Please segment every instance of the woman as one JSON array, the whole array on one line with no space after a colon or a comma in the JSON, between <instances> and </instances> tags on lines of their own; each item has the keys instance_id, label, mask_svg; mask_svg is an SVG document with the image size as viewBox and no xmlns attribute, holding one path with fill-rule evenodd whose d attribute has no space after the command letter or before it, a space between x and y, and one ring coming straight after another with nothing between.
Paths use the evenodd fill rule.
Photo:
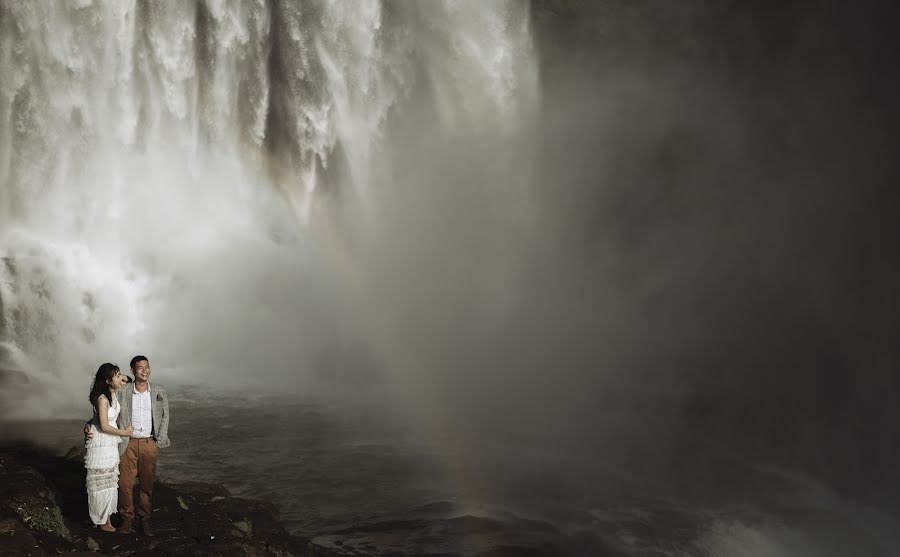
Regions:
<instances>
[{"instance_id":1,"label":"woman","mask_svg":"<svg viewBox=\"0 0 900 557\"><path fill-rule=\"evenodd\" d=\"M89 513L93 523L103 531L114 533L115 529L110 523L110 515L115 512L118 492L119 458L118 443L132 435L133 427L122 429L116 428L116 421L120 409L116 393L127 381L115 364L103 363L97 371L89 397L95 413L91 428L93 435L86 444L85 466L87 470L86 483L88 498Z\"/></svg>"}]
</instances>

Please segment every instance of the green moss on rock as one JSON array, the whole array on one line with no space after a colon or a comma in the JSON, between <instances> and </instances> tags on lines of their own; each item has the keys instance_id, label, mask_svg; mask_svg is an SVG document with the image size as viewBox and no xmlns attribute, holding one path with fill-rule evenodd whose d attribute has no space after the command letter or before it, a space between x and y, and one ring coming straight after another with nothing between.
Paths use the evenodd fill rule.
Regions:
<instances>
[{"instance_id":1,"label":"green moss on rock","mask_svg":"<svg viewBox=\"0 0 900 557\"><path fill-rule=\"evenodd\" d=\"M12 506L22 519L30 528L52 534L70 541L72 537L63 520L62 514L58 506L51 500L43 497L23 496L16 496L12 502Z\"/></svg>"},{"instance_id":2,"label":"green moss on rock","mask_svg":"<svg viewBox=\"0 0 900 557\"><path fill-rule=\"evenodd\" d=\"M248 538L252 537L252 522L248 519L244 519L233 523L238 530L243 533L244 537Z\"/></svg>"}]
</instances>

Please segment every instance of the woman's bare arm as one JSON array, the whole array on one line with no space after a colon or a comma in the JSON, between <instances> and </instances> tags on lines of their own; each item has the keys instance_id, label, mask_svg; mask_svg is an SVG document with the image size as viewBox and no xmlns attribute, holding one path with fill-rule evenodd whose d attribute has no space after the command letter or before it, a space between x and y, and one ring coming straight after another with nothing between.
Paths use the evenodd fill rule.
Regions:
<instances>
[{"instance_id":1,"label":"woman's bare arm","mask_svg":"<svg viewBox=\"0 0 900 557\"><path fill-rule=\"evenodd\" d=\"M109 402L105 395L100 395L97 400L97 406L99 418L98 428L103 432L111 435L130 436L133 431L133 427L130 426L126 429L119 429L109 425L108 414L109 406Z\"/></svg>"}]
</instances>

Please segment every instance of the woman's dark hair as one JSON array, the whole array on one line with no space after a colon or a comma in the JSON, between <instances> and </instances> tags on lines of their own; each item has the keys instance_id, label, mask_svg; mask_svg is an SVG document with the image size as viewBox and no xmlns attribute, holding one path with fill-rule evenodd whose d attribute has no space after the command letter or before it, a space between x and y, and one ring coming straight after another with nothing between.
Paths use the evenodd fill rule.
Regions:
<instances>
[{"instance_id":1,"label":"woman's dark hair","mask_svg":"<svg viewBox=\"0 0 900 557\"><path fill-rule=\"evenodd\" d=\"M117 365L110 363L104 363L98 368L89 397L91 404L96 407L99 396L104 394L112 405L112 394L108 383L120 369Z\"/></svg>"}]
</instances>

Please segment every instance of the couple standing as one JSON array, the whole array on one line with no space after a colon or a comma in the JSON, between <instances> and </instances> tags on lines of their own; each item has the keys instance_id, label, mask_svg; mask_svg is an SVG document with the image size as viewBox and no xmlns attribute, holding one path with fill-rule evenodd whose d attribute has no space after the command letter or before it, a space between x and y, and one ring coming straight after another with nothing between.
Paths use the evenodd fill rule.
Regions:
<instances>
[{"instance_id":1,"label":"couple standing","mask_svg":"<svg viewBox=\"0 0 900 557\"><path fill-rule=\"evenodd\" d=\"M117 531L110 523L110 515L116 511L116 500L123 522L118 531L127 534L133 531L135 512L133 497L135 477L139 482L139 502L137 513L144 536L154 536L149 521L158 450L169 446L168 430L169 420L168 396L163 386L149 383L151 371L147 356L139 355L132 358L130 365L135 381L120 373L118 366L110 363L103 363L96 373L89 400L94 408L94 416L85 428L87 450L85 460L89 512L92 522L100 529L109 532Z\"/></svg>"}]
</instances>

